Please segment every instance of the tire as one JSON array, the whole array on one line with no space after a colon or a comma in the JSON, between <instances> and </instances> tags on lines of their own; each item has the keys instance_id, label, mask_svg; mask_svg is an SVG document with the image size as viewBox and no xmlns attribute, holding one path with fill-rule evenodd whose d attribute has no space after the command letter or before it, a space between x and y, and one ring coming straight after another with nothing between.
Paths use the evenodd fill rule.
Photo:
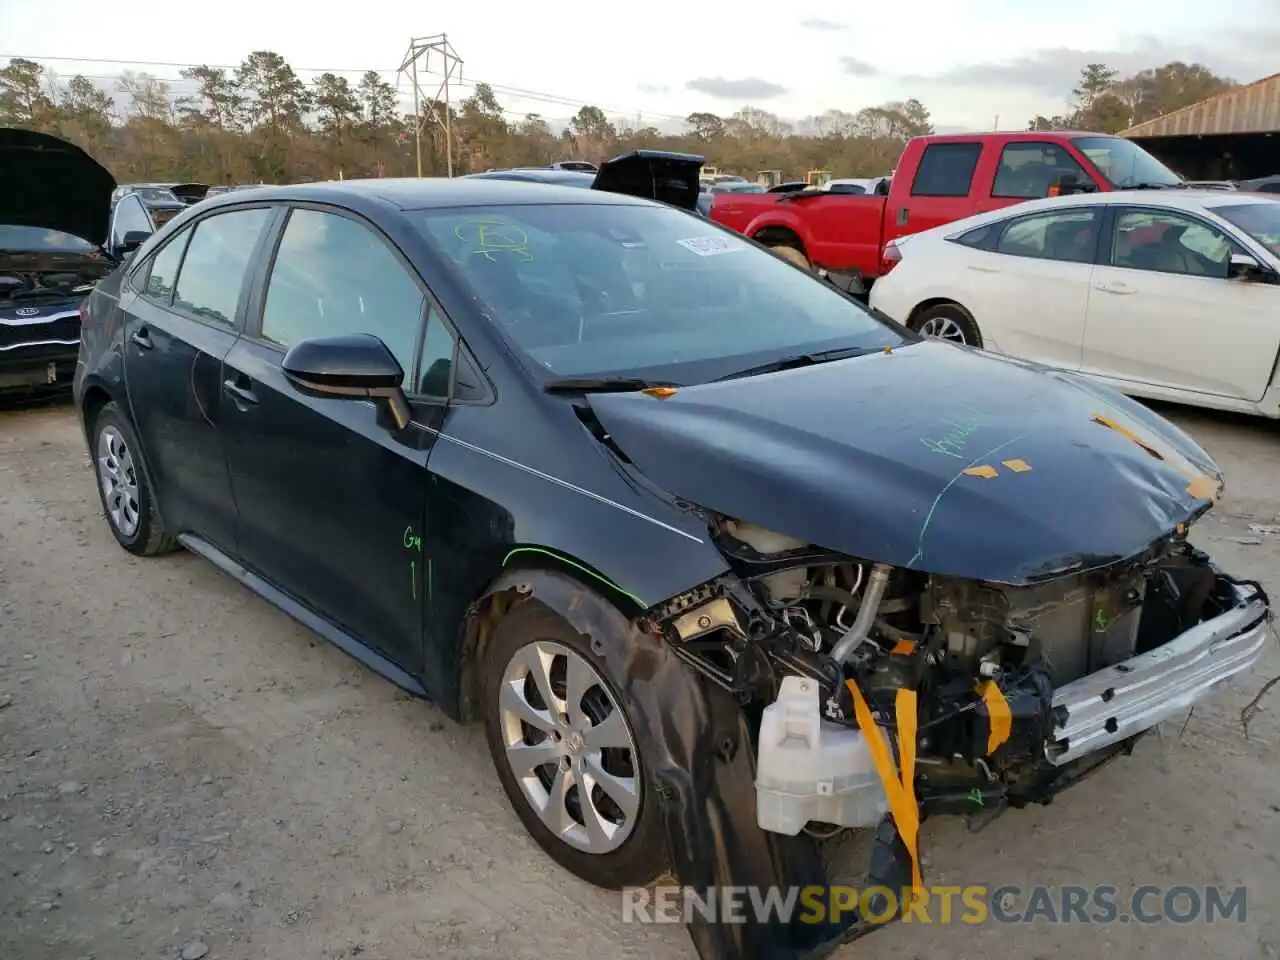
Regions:
<instances>
[{"instance_id":1,"label":"tire","mask_svg":"<svg viewBox=\"0 0 1280 960\"><path fill-rule=\"evenodd\" d=\"M785 244L770 245L770 249L774 254L800 268L804 270L812 272L812 265L806 255L798 248Z\"/></svg>"},{"instance_id":2,"label":"tire","mask_svg":"<svg viewBox=\"0 0 1280 960\"><path fill-rule=\"evenodd\" d=\"M666 839L657 794L620 697L606 678L603 662L590 648L590 643L558 615L533 601L520 604L498 623L481 665L480 681L487 744L501 784L522 823L536 841L559 865L588 883L608 889L647 885L666 871ZM579 707L560 699L570 723L547 724L547 711L538 719L542 729L517 718L517 710L530 717L544 700L533 677L539 664L545 664L553 699L566 696L570 669L584 680L578 700ZM608 794L598 784L591 790L589 808L599 812L599 818L583 814L580 787L572 781L594 770L619 776ZM625 746L592 751L592 729L612 743ZM553 787L565 783L564 805L550 806ZM510 748L542 751L527 757L531 767L512 757ZM588 820L609 825L593 834L586 829ZM618 785L630 782L634 802L624 805L628 792ZM554 727L559 741L541 731ZM545 818L534 802L548 805ZM549 812L558 808L564 818L558 820ZM517 763L527 774L517 777ZM567 825L553 830L551 823Z\"/></svg>"},{"instance_id":3,"label":"tire","mask_svg":"<svg viewBox=\"0 0 1280 960\"><path fill-rule=\"evenodd\" d=\"M94 471L99 495L108 525L117 542L126 550L136 555L151 556L175 550L179 545L165 530L154 505L154 501L139 460L140 444L134 431L116 403L111 401L101 409L93 422L91 430Z\"/></svg>"},{"instance_id":4,"label":"tire","mask_svg":"<svg viewBox=\"0 0 1280 960\"><path fill-rule=\"evenodd\" d=\"M981 333L976 322L970 313L957 303L942 303L926 308L913 318L910 324L911 329L926 336L980 348L983 344Z\"/></svg>"}]
</instances>

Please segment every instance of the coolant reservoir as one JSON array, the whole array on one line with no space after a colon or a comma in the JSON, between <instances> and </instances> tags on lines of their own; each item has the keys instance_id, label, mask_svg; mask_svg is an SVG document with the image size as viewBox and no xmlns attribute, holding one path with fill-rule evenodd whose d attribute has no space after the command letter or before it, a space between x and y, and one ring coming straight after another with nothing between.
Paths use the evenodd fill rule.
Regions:
<instances>
[{"instance_id":1,"label":"coolant reservoir","mask_svg":"<svg viewBox=\"0 0 1280 960\"><path fill-rule=\"evenodd\" d=\"M862 732L821 720L819 686L814 680L790 675L782 680L777 700L763 711L758 744L757 779L757 818L760 829L795 836L812 820L847 827L866 827L876 825L887 810L887 800Z\"/></svg>"}]
</instances>

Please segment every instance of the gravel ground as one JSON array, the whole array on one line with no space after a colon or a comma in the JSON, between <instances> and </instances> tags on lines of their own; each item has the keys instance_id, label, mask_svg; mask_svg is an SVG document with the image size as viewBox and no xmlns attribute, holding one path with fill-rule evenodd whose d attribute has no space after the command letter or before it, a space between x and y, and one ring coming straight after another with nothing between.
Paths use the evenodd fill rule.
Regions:
<instances>
[{"instance_id":1,"label":"gravel ground","mask_svg":"<svg viewBox=\"0 0 1280 960\"><path fill-rule=\"evenodd\" d=\"M136 560L117 548L102 520L82 439L68 406L0 411L0 958L51 960L410 958L692 958L682 927L623 924L620 899L582 884L555 867L524 833L499 788L478 729L456 727L431 706L405 696L192 555ZM1046 808L1011 813L978 835L955 821L931 821L922 834L929 880L936 883L1117 885L1122 891L1144 883L1249 886L1247 922L1190 925L895 925L840 953L840 958L950 957L979 960L1078 960L1081 956L1274 958L1280 955L1280 773L1280 689L1242 734L1238 713L1280 665L1275 649L1261 667L1194 714ZM1271 424L1170 409L1228 471L1228 499L1197 528L1198 541L1235 573L1260 579L1280 599L1280 526L1280 430Z\"/></svg>"}]
</instances>

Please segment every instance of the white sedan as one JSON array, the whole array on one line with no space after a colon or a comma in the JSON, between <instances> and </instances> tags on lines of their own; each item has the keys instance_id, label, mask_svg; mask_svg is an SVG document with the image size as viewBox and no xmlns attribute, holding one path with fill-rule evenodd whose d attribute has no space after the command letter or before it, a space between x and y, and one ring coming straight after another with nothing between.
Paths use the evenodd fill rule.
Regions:
<instances>
[{"instance_id":1,"label":"white sedan","mask_svg":"<svg viewBox=\"0 0 1280 960\"><path fill-rule=\"evenodd\" d=\"M1280 196L1257 193L1171 189L1082 194L1027 202L892 241L885 255L893 267L872 286L870 305L922 333L1088 375L1128 395L1280 417Z\"/></svg>"}]
</instances>

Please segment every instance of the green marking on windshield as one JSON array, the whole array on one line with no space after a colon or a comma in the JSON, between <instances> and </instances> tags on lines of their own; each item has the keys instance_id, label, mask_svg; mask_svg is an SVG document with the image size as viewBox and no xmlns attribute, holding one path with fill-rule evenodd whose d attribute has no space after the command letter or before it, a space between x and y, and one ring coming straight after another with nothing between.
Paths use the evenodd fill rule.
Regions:
<instances>
[{"instance_id":1,"label":"green marking on windshield","mask_svg":"<svg viewBox=\"0 0 1280 960\"><path fill-rule=\"evenodd\" d=\"M611 580L568 558L548 550L535 547L518 547L513 549L504 557L503 566L507 566L514 556L524 553L547 556L576 570L611 588L631 600L640 608L644 608L645 604L635 595L625 590Z\"/></svg>"},{"instance_id":2,"label":"green marking on windshield","mask_svg":"<svg viewBox=\"0 0 1280 960\"><path fill-rule=\"evenodd\" d=\"M405 527L403 538L403 546L407 549L412 549L421 552L422 544L421 537L414 534L412 526Z\"/></svg>"},{"instance_id":3,"label":"green marking on windshield","mask_svg":"<svg viewBox=\"0 0 1280 960\"><path fill-rule=\"evenodd\" d=\"M489 218L472 218L457 224L454 229L455 237L467 245L466 256L480 255L495 263L494 254L509 253L518 255L526 262L535 259L529 248L530 240L524 230L501 219Z\"/></svg>"}]
</instances>

